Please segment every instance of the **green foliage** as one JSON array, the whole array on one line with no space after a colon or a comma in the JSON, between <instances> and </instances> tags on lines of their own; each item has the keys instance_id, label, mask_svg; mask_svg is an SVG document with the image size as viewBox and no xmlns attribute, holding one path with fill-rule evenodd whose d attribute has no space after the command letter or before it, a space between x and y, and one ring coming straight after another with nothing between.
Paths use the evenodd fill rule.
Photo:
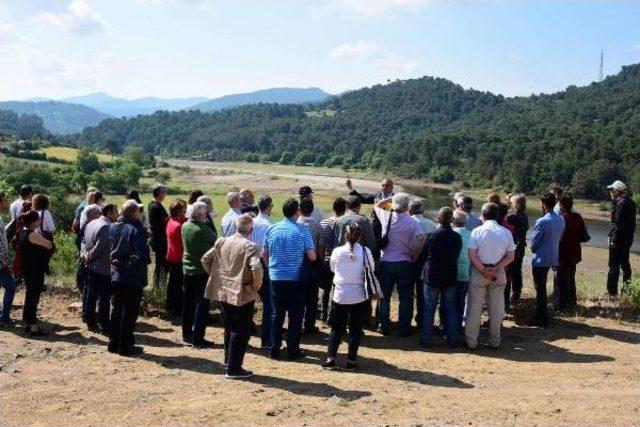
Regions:
<instances>
[{"instance_id":1,"label":"green foliage","mask_svg":"<svg viewBox=\"0 0 640 427\"><path fill-rule=\"evenodd\" d=\"M75 276L75 274L78 262L78 255L75 240L76 238L74 234L64 231L55 233L55 238L56 251L51 260L50 266L52 275L60 277L70 277Z\"/></svg>"},{"instance_id":2,"label":"green foliage","mask_svg":"<svg viewBox=\"0 0 640 427\"><path fill-rule=\"evenodd\" d=\"M544 192L550 182L557 182L581 197L604 198L603 185L616 178L639 185L640 147L640 64L624 67L619 74L581 88L573 87L556 94L509 98L464 88L444 79L427 77L374 86L346 93L314 106L263 104L234 108L210 114L195 111L161 112L133 118L107 120L68 139L72 143L82 142L98 146L108 137L115 135L122 146L138 146L146 153L166 153L180 155L197 155L210 160L244 161L248 152L282 163L323 163L328 166L348 168L370 168L397 173L407 177L429 177L444 181L456 178L480 187L498 186L504 189L532 192ZM326 110L336 114L316 114Z\"/></svg>"},{"instance_id":3,"label":"green foliage","mask_svg":"<svg viewBox=\"0 0 640 427\"><path fill-rule=\"evenodd\" d=\"M90 177L89 181L90 185L95 186L106 192L124 194L128 189L137 187L142 174L142 169L139 165L135 164L128 160L119 159L114 162L113 168L101 172L95 171Z\"/></svg>"},{"instance_id":4,"label":"green foliage","mask_svg":"<svg viewBox=\"0 0 640 427\"><path fill-rule=\"evenodd\" d=\"M284 152L283 152L279 160L279 163L285 165L291 164L294 159L294 156L292 152L286 151Z\"/></svg>"},{"instance_id":5,"label":"green foliage","mask_svg":"<svg viewBox=\"0 0 640 427\"><path fill-rule=\"evenodd\" d=\"M35 135L40 136L48 135L48 133L44 127L43 120L35 114L22 114L20 115L14 112L3 109L0 109L0 134L6 134L15 136L19 138L28 138Z\"/></svg>"},{"instance_id":6,"label":"green foliage","mask_svg":"<svg viewBox=\"0 0 640 427\"><path fill-rule=\"evenodd\" d=\"M637 311L640 311L640 277L636 276L631 281L624 284L622 292L623 298L623 303L624 303L631 308Z\"/></svg>"},{"instance_id":7,"label":"green foliage","mask_svg":"<svg viewBox=\"0 0 640 427\"><path fill-rule=\"evenodd\" d=\"M453 182L454 178L454 174L450 167L444 166L440 166L442 167L437 167L430 170L429 174L429 178L433 180L433 182L438 183L443 183L447 184Z\"/></svg>"},{"instance_id":8,"label":"green foliage","mask_svg":"<svg viewBox=\"0 0 640 427\"><path fill-rule=\"evenodd\" d=\"M142 148L137 146L129 146L125 148L124 153L125 157L132 162L137 165L143 167L146 165L146 156Z\"/></svg>"},{"instance_id":9,"label":"green foliage","mask_svg":"<svg viewBox=\"0 0 640 427\"><path fill-rule=\"evenodd\" d=\"M247 153L245 156L245 161L253 163L258 163L260 160L260 155L257 153Z\"/></svg>"}]
</instances>

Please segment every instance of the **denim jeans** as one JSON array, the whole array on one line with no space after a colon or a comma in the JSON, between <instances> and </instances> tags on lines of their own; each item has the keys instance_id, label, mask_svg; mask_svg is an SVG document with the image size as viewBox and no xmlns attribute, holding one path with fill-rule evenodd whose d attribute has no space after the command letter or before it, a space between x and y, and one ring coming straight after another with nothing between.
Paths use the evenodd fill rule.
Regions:
<instances>
[{"instance_id":1,"label":"denim jeans","mask_svg":"<svg viewBox=\"0 0 640 427\"><path fill-rule=\"evenodd\" d=\"M272 310L273 308L271 331L271 355L275 356L279 355L282 339L282 330L284 323L285 315L288 315L287 339L287 352L290 357L295 357L299 354L300 348L300 341L304 309L305 295L305 291L303 282L297 281L282 281L272 280L270 286Z\"/></svg>"},{"instance_id":2,"label":"denim jeans","mask_svg":"<svg viewBox=\"0 0 640 427\"><path fill-rule=\"evenodd\" d=\"M111 292L111 281L110 276L99 274L89 269L85 269L85 283L83 289L83 318L89 327L93 327L98 323L102 329L109 329L109 315ZM98 310L96 311L96 305Z\"/></svg>"},{"instance_id":3,"label":"denim jeans","mask_svg":"<svg viewBox=\"0 0 640 427\"><path fill-rule=\"evenodd\" d=\"M469 281L458 281L456 289L457 305L458 325L459 331L462 331L463 324L465 316L465 311L466 301L469 285Z\"/></svg>"},{"instance_id":4,"label":"denim jeans","mask_svg":"<svg viewBox=\"0 0 640 427\"><path fill-rule=\"evenodd\" d=\"M457 286L442 288L430 287L426 282L423 287L424 303L424 314L421 332L421 342L426 345L431 345L433 340L433 327L436 308L441 301L444 316L443 323L447 341L451 347L457 346L459 339L458 297Z\"/></svg>"},{"instance_id":5,"label":"denim jeans","mask_svg":"<svg viewBox=\"0 0 640 427\"><path fill-rule=\"evenodd\" d=\"M390 302L394 287L397 285L399 297L399 330L400 334L408 333L410 329L413 310L413 293L414 289L413 276L414 268L412 263L407 261L393 262L389 262L381 261L381 272L383 297L380 301L380 324L383 332L388 332L390 327Z\"/></svg>"},{"instance_id":6,"label":"denim jeans","mask_svg":"<svg viewBox=\"0 0 640 427\"><path fill-rule=\"evenodd\" d=\"M535 318L538 325L546 327L549 322L549 316L547 306L547 278L550 267L537 267L533 266L532 269L534 284L536 292L536 303Z\"/></svg>"},{"instance_id":7,"label":"denim jeans","mask_svg":"<svg viewBox=\"0 0 640 427\"><path fill-rule=\"evenodd\" d=\"M185 341L193 340L194 345L204 341L207 318L210 306L210 301L204 298L204 292L207 284L208 276L205 274L199 275L184 275L184 304L182 316L182 334Z\"/></svg>"},{"instance_id":8,"label":"denim jeans","mask_svg":"<svg viewBox=\"0 0 640 427\"><path fill-rule=\"evenodd\" d=\"M0 313L0 321L5 322L10 322L10 313L12 306L15 294L15 283L12 275L8 267L6 267L0 270L0 287L4 287L4 294L2 304L2 309Z\"/></svg>"}]
</instances>

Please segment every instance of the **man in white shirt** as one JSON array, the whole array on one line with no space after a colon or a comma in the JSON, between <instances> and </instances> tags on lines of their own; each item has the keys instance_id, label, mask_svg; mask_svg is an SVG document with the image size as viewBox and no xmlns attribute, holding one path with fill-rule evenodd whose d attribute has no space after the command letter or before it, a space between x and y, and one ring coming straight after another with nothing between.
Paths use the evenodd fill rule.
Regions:
<instances>
[{"instance_id":1,"label":"man in white shirt","mask_svg":"<svg viewBox=\"0 0 640 427\"><path fill-rule=\"evenodd\" d=\"M9 209L10 215L11 220L15 220L22 214L23 208L23 203L26 201L30 201L33 194L32 186L27 185L23 185L20 189L19 194L19 198L13 202L11 204Z\"/></svg>"},{"instance_id":2,"label":"man in white shirt","mask_svg":"<svg viewBox=\"0 0 640 427\"><path fill-rule=\"evenodd\" d=\"M223 217L221 221L221 232L224 237L229 237L235 234L236 230L236 219L242 215L241 211L242 203L239 192L231 192L227 194L226 199L229 206L229 210Z\"/></svg>"},{"instance_id":3,"label":"man in white shirt","mask_svg":"<svg viewBox=\"0 0 640 427\"><path fill-rule=\"evenodd\" d=\"M492 348L497 349L501 342L500 333L501 323L504 317L504 291L506 283L506 274L505 269L514 259L515 244L509 231L497 223L498 213L498 205L491 203L486 203L482 208L483 225L473 230L469 244L469 258L472 265L468 296L465 333L467 346L471 349L475 349L478 344L478 335L480 326L483 303L486 299L490 320L490 332L489 343Z\"/></svg>"}]
</instances>

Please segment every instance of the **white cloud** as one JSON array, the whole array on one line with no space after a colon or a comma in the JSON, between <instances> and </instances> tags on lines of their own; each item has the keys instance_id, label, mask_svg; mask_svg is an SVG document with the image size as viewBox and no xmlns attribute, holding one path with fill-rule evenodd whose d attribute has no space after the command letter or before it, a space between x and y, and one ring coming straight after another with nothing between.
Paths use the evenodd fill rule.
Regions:
<instances>
[{"instance_id":1,"label":"white cloud","mask_svg":"<svg viewBox=\"0 0 640 427\"><path fill-rule=\"evenodd\" d=\"M87 35L95 33L102 33L107 31L107 27L99 14L86 2L82 0L74 0L69 3L67 8L59 12L43 12L38 17L41 21L49 24L62 31L71 32L81 35Z\"/></svg>"},{"instance_id":2,"label":"white cloud","mask_svg":"<svg viewBox=\"0 0 640 427\"><path fill-rule=\"evenodd\" d=\"M383 48L374 42L362 40L354 43L346 43L338 46L330 52L330 57L335 60L353 63L368 64L374 67L385 69L392 72L399 73L403 73L410 72L417 68L418 62L407 59L389 50Z\"/></svg>"},{"instance_id":3,"label":"white cloud","mask_svg":"<svg viewBox=\"0 0 640 427\"><path fill-rule=\"evenodd\" d=\"M375 42L360 41L351 44L347 43L340 45L330 52L330 58L341 60L361 61L380 53L381 51L380 47Z\"/></svg>"},{"instance_id":4,"label":"white cloud","mask_svg":"<svg viewBox=\"0 0 640 427\"><path fill-rule=\"evenodd\" d=\"M523 56L521 54L515 53L511 53L509 56L510 58L514 60L519 61L523 59Z\"/></svg>"}]
</instances>

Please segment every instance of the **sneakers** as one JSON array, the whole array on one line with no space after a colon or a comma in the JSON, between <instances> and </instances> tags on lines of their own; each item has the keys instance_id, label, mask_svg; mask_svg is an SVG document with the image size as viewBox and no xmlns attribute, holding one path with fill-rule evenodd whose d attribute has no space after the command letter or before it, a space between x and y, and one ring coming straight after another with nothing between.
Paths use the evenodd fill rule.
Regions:
<instances>
[{"instance_id":1,"label":"sneakers","mask_svg":"<svg viewBox=\"0 0 640 427\"><path fill-rule=\"evenodd\" d=\"M233 371L227 371L225 374L225 378L230 379L238 380L239 379L245 379L250 378L253 374L253 372L240 368L240 369Z\"/></svg>"}]
</instances>

